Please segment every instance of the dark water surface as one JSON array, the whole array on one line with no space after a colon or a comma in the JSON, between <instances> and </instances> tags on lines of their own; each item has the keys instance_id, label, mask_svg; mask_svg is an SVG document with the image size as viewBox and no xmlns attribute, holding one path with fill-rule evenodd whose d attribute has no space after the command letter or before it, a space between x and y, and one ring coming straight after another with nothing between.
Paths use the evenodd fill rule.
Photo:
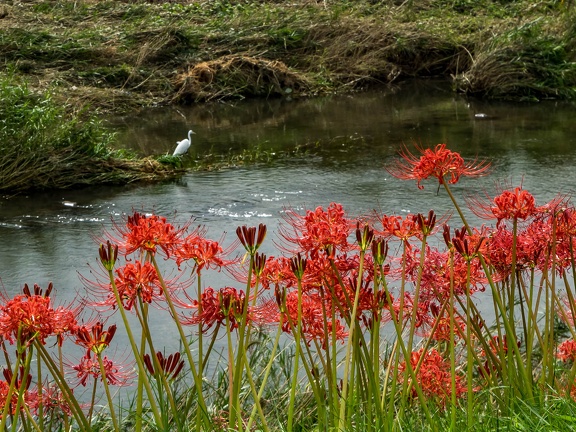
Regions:
<instances>
[{"instance_id":1,"label":"dark water surface","mask_svg":"<svg viewBox=\"0 0 576 432\"><path fill-rule=\"evenodd\" d=\"M189 127L196 131L189 159L199 154L235 152L257 146L273 153L299 145L312 145L319 155L252 167L210 172L191 172L178 181L138 187L104 187L73 191L53 192L0 201L0 278L3 287L10 295L20 291L24 283L46 286L49 281L54 281L57 297L66 301L84 290L78 274L90 277L88 264L96 266L97 244L93 239L111 226L111 220L134 209L169 216L182 223L191 219L208 227L208 236L217 239L226 231L230 242L238 225L266 223L271 232L275 232L285 208L308 209L338 201L354 216L376 209L386 213L426 212L432 208L441 213L452 210L445 193L436 194L436 185L431 181L422 192L416 184L391 178L383 166L392 161L401 145L417 142L425 146L444 142L467 158L488 158L494 162L491 176L478 179L463 179L453 190L457 196L490 190L497 179L509 180L515 185L523 184L542 204L558 193L571 194L576 188L576 108L572 104L550 101L533 104L473 101L453 94L445 83L428 81L405 84L399 88L362 94L298 101L275 100L203 105L187 108L157 108L134 118L117 118L112 122L119 131L119 146L132 148L143 154L160 154L173 151L176 141L185 138ZM273 233L267 241L268 253L275 253L272 245ZM164 323L156 322L157 331L164 331Z\"/></svg>"}]
</instances>

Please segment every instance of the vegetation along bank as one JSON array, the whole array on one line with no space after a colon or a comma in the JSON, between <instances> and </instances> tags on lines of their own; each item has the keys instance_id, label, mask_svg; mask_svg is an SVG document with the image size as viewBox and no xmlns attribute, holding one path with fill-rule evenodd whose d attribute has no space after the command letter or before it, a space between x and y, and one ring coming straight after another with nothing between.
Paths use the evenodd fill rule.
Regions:
<instances>
[{"instance_id":1,"label":"vegetation along bank","mask_svg":"<svg viewBox=\"0 0 576 432\"><path fill-rule=\"evenodd\" d=\"M576 94L576 12L570 1L453 0L449 1L305 0L235 0L188 1L44 0L30 1L8 0L0 6L0 57L2 61L1 83L4 103L10 96L20 101L10 115L2 111L0 149L5 156L10 147L27 148L32 152L17 162L0 155L0 193L76 185L72 178L36 180L41 170L14 185L11 179L20 175L24 163L36 166L42 157L62 153L62 145L38 121L39 109L55 121L68 144L91 158L87 163L94 175L87 175L80 183L121 182L179 175L178 161L138 161L126 154L104 150L111 139L97 119L102 113L135 111L143 107L167 104L185 104L252 97L306 97L330 93L360 91L414 77L444 76L452 79L454 90L479 97L536 100L547 98L573 98ZM90 140L78 139L89 131Z\"/></svg>"}]
</instances>

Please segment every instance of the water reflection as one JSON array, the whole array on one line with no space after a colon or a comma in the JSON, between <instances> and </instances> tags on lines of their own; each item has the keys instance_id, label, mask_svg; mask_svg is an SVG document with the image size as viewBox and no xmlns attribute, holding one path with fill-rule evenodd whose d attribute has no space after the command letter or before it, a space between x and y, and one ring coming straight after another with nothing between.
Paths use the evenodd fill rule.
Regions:
<instances>
[{"instance_id":1,"label":"water reflection","mask_svg":"<svg viewBox=\"0 0 576 432\"><path fill-rule=\"evenodd\" d=\"M326 150L321 161L366 163L385 159L394 153L399 143L417 142L427 144L446 142L464 154L507 158L517 150L522 150L537 159L546 154L571 153L575 142L574 106L566 103L547 101L536 104L519 104L470 100L452 93L445 82L419 81L404 86L367 94L292 101L278 99L199 105L186 108L160 108L144 113L136 119L115 120L114 125L125 124L119 145L128 146L145 155L172 152L177 140L183 139L191 126L196 132L192 153L239 151L254 145L273 150L279 150L309 143L316 143ZM486 117L476 117L480 112Z\"/></svg>"}]
</instances>

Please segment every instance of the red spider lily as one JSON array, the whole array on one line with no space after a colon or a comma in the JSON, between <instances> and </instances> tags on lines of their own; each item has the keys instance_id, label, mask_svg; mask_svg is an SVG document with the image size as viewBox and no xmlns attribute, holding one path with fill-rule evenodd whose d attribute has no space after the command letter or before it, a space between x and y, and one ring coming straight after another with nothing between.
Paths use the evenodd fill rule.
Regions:
<instances>
[{"instance_id":1,"label":"red spider lily","mask_svg":"<svg viewBox=\"0 0 576 432\"><path fill-rule=\"evenodd\" d=\"M561 299L562 306L557 306L557 314L560 319L566 324L573 327L576 325L576 320L569 300L566 296Z\"/></svg>"},{"instance_id":2,"label":"red spider lily","mask_svg":"<svg viewBox=\"0 0 576 432\"><path fill-rule=\"evenodd\" d=\"M266 255L261 253L257 253L255 254L254 255L254 262L253 271L255 275L259 278L260 278L265 268L267 259ZM256 281L253 282L256 283Z\"/></svg>"},{"instance_id":3,"label":"red spider lily","mask_svg":"<svg viewBox=\"0 0 576 432\"><path fill-rule=\"evenodd\" d=\"M465 337L466 327L466 321L459 315L454 316L454 328L452 325L452 321L446 308L440 316L441 309L436 303L431 303L429 309L431 313L429 322L426 322L425 328L421 329L418 334L424 337L431 337L433 340L441 342L449 342L453 333L454 337L454 343L458 343L458 340Z\"/></svg>"},{"instance_id":4,"label":"red spider lily","mask_svg":"<svg viewBox=\"0 0 576 432\"><path fill-rule=\"evenodd\" d=\"M466 163L459 153L447 149L445 144L439 144L433 149L425 149L417 146L416 149L419 154L414 154L405 147L398 152L402 158L387 168L388 172L395 177L405 180L416 180L419 189L423 189L422 181L431 177L438 179L439 184L444 184L446 178L449 177L448 183L453 184L458 182L461 176L474 177L485 175L490 166L489 162L476 160Z\"/></svg>"},{"instance_id":5,"label":"red spider lily","mask_svg":"<svg viewBox=\"0 0 576 432\"><path fill-rule=\"evenodd\" d=\"M22 341L29 343L36 337L43 345L47 337L54 335L58 335L63 338L64 333L74 330L76 324L75 315L72 311L61 308L55 310L52 306L50 298L36 295L29 296L25 295L18 295L0 307L0 336L13 343L15 338L20 337ZM62 317L66 317L65 321Z\"/></svg>"},{"instance_id":6,"label":"red spider lily","mask_svg":"<svg viewBox=\"0 0 576 432\"><path fill-rule=\"evenodd\" d=\"M6 405L9 392L10 388L9 382L3 381L5 380L0 380L0 406L4 407ZM10 411L9 411L12 415L16 414L16 408L18 400L18 392L14 391L12 394L10 404ZM24 401L27 402L27 391L24 396ZM25 408L21 404L21 409Z\"/></svg>"},{"instance_id":7,"label":"red spider lily","mask_svg":"<svg viewBox=\"0 0 576 432\"><path fill-rule=\"evenodd\" d=\"M306 267L307 261L299 252L296 256L291 259L290 264L292 272L296 278L300 281L302 280Z\"/></svg>"},{"instance_id":8,"label":"red spider lily","mask_svg":"<svg viewBox=\"0 0 576 432\"><path fill-rule=\"evenodd\" d=\"M81 305L73 309L66 307L60 306L55 309L53 313L53 333L57 338L57 342L59 346L62 346L65 335L74 334L77 328L77 318L79 310L82 306Z\"/></svg>"},{"instance_id":9,"label":"red spider lily","mask_svg":"<svg viewBox=\"0 0 576 432\"><path fill-rule=\"evenodd\" d=\"M115 283L122 302L122 306L127 310L131 309L139 296L144 303L151 303L153 299L157 299L161 297L163 293L163 289L156 271L153 265L149 262L142 263L137 260L134 264L128 263L124 266L117 269L116 274ZM108 301L114 305L115 301L111 293Z\"/></svg>"},{"instance_id":10,"label":"red spider lily","mask_svg":"<svg viewBox=\"0 0 576 432\"><path fill-rule=\"evenodd\" d=\"M48 415L64 413L69 416L72 416L72 411L68 402L57 385L53 383L50 383L41 385L41 390L37 387L28 391L26 395L26 404L32 413L37 414L41 407L43 415Z\"/></svg>"},{"instance_id":11,"label":"red spider lily","mask_svg":"<svg viewBox=\"0 0 576 432\"><path fill-rule=\"evenodd\" d=\"M508 340L506 335L502 335L502 337L497 336L493 336L489 343L490 350L495 354L498 355L501 353L507 355L509 351ZM517 341L516 343L519 348L521 345L521 341ZM481 355L487 355L484 351Z\"/></svg>"},{"instance_id":12,"label":"red spider lily","mask_svg":"<svg viewBox=\"0 0 576 432\"><path fill-rule=\"evenodd\" d=\"M492 214L496 217L498 225L502 219L515 219L524 220L535 214L537 210L534 196L525 190L517 186L514 191L505 191L494 199L494 204L491 208Z\"/></svg>"},{"instance_id":13,"label":"red spider lily","mask_svg":"<svg viewBox=\"0 0 576 432\"><path fill-rule=\"evenodd\" d=\"M477 235L473 236L468 234L467 228L463 227L459 230L456 228L454 237L446 243L450 246L450 245L461 255L464 260L469 261L476 257L481 249L484 242L485 238ZM446 233L450 231L445 229L444 233L446 241ZM446 224L444 228L448 228Z\"/></svg>"},{"instance_id":14,"label":"red spider lily","mask_svg":"<svg viewBox=\"0 0 576 432\"><path fill-rule=\"evenodd\" d=\"M380 266L383 266L385 261L388 254L389 248L388 243L384 238L378 237L373 240L371 246L372 257L374 261L374 263Z\"/></svg>"},{"instance_id":15,"label":"red spider lily","mask_svg":"<svg viewBox=\"0 0 576 432\"><path fill-rule=\"evenodd\" d=\"M377 232L378 234L387 239L393 237L407 243L410 238L415 237L419 238L421 236L422 232L417 216L409 213L404 219L402 216L390 215L383 215L379 217L379 219L382 225L382 230Z\"/></svg>"},{"instance_id":16,"label":"red spider lily","mask_svg":"<svg viewBox=\"0 0 576 432\"><path fill-rule=\"evenodd\" d=\"M516 270L532 269L537 267L543 269L550 269L550 264L548 261L548 250L552 241L551 228L547 222L541 219L534 220L525 230L518 231L514 240L514 233L504 226L500 226L487 240L484 255L486 259L495 269L500 279L504 279L509 276L512 269L512 251L515 240ZM561 270L562 266L558 266L557 270ZM557 254L556 259L560 258ZM569 262L563 263L569 265Z\"/></svg>"},{"instance_id":17,"label":"red spider lily","mask_svg":"<svg viewBox=\"0 0 576 432\"><path fill-rule=\"evenodd\" d=\"M182 303L180 305L186 308L200 310L201 312L181 320L182 324L187 325L193 325L201 323L203 328L202 331L207 331L215 324L226 324L228 322L231 330L238 328L239 324L239 320L242 315L243 308L245 303L245 295L242 290L238 291L234 288L230 287L226 287L216 291L212 288L208 286L201 295L200 302L193 300L191 304L187 305ZM247 321L251 321L251 314L249 309L247 317Z\"/></svg>"},{"instance_id":18,"label":"red spider lily","mask_svg":"<svg viewBox=\"0 0 576 432\"><path fill-rule=\"evenodd\" d=\"M415 283L420 277L421 294L420 301L430 301L434 300L443 303L445 299L449 297L452 289L456 296L463 296L468 291L472 294L479 291L484 291L487 279L480 261L476 259L468 261L459 254L452 254L448 251L443 252L431 247L426 247L425 256L425 266L420 268L420 250L416 249L406 254L406 277Z\"/></svg>"},{"instance_id":19,"label":"red spider lily","mask_svg":"<svg viewBox=\"0 0 576 432\"><path fill-rule=\"evenodd\" d=\"M430 306L430 301L424 300L421 296L416 306L414 304L414 298L412 294L406 291L403 298L397 298L394 302L392 306L394 310L394 317L399 318L402 311L402 321L406 321L412 318L412 312L415 306L417 308L415 318L414 328L419 328L426 325L430 322L430 316L429 312Z\"/></svg>"},{"instance_id":20,"label":"red spider lily","mask_svg":"<svg viewBox=\"0 0 576 432\"><path fill-rule=\"evenodd\" d=\"M92 357L91 351L88 351L85 356L83 356L79 364L72 366L72 369L76 371L76 377L78 381L78 385L86 386L89 378L93 378L95 380L103 380L99 363L97 357ZM132 375L130 372L123 372L123 366L118 365L111 360L104 356L102 360L104 368L105 377L109 385L115 385L122 386L127 385Z\"/></svg>"},{"instance_id":21,"label":"red spider lily","mask_svg":"<svg viewBox=\"0 0 576 432\"><path fill-rule=\"evenodd\" d=\"M422 362L419 368L416 372L416 378L417 382L414 386L419 386L425 396L435 401L439 407L444 408L451 399L452 393L452 380L455 380L455 387L456 399L460 398L466 394L467 390L465 382L465 377L458 373L453 377L449 361L443 358L441 354L434 348L427 351L423 348L418 351L412 352L410 361L413 371L423 356ZM400 376L401 381L407 380L411 381L411 378L406 370L406 363L402 362L399 366ZM416 390L413 386L412 393L413 397L416 397Z\"/></svg>"},{"instance_id":22,"label":"red spider lily","mask_svg":"<svg viewBox=\"0 0 576 432\"><path fill-rule=\"evenodd\" d=\"M325 250L329 250L331 255L335 255L335 250L346 251L352 248L347 239L356 223L354 220L348 219L341 204L331 203L325 211L322 207L318 207L313 211L307 211L304 216L292 211L286 211L286 221L290 228L283 226L281 234L288 242L298 246L302 252L315 253Z\"/></svg>"},{"instance_id":23,"label":"red spider lily","mask_svg":"<svg viewBox=\"0 0 576 432\"><path fill-rule=\"evenodd\" d=\"M558 346L556 356L560 360L565 362L570 361L574 362L576 359L576 343L573 339L569 339L564 341Z\"/></svg>"},{"instance_id":24,"label":"red spider lily","mask_svg":"<svg viewBox=\"0 0 576 432\"><path fill-rule=\"evenodd\" d=\"M28 374L25 378L24 376L24 367L20 366L18 374L15 381L15 388L20 389L25 379L24 387L26 390L29 388L32 381L32 374ZM4 368L3 371L3 375L7 383L11 383L14 375L12 370Z\"/></svg>"},{"instance_id":25,"label":"red spider lily","mask_svg":"<svg viewBox=\"0 0 576 432\"><path fill-rule=\"evenodd\" d=\"M175 251L176 262L179 267L183 261L193 260L195 265L194 269L198 274L205 268L219 269L232 263L232 261L228 261L223 259L222 255L226 253L219 242L207 239L203 237L202 232L196 231L186 237Z\"/></svg>"},{"instance_id":26,"label":"red spider lily","mask_svg":"<svg viewBox=\"0 0 576 432\"><path fill-rule=\"evenodd\" d=\"M293 273L291 268L290 259L283 257L269 257L266 261L264 268L260 276L260 282L263 288L268 289L272 287L277 287L281 284L288 288L296 286L297 282L296 278Z\"/></svg>"},{"instance_id":27,"label":"red spider lily","mask_svg":"<svg viewBox=\"0 0 576 432\"><path fill-rule=\"evenodd\" d=\"M556 231L557 237L561 238L566 237L576 237L576 210L571 206L567 208L563 208L556 213ZM564 203L567 205L569 203Z\"/></svg>"},{"instance_id":28,"label":"red spider lily","mask_svg":"<svg viewBox=\"0 0 576 432\"><path fill-rule=\"evenodd\" d=\"M76 343L97 354L102 353L105 348L108 347L116 331L117 326L113 325L109 326L108 330L103 330L103 323L98 322L89 327L87 326L80 326L76 332Z\"/></svg>"},{"instance_id":29,"label":"red spider lily","mask_svg":"<svg viewBox=\"0 0 576 432\"><path fill-rule=\"evenodd\" d=\"M328 347L328 340L334 331L337 340L344 341L348 334L341 322L337 319L333 321L328 318L325 322L324 315L330 315L326 308L320 295L313 293L303 293L301 299L302 303L301 308L301 322L302 334L309 345L315 340L319 342L324 350ZM298 291L292 291L286 294L285 301L285 307L282 308L283 323L282 327L285 332L291 333L296 330L298 319Z\"/></svg>"},{"instance_id":30,"label":"red spider lily","mask_svg":"<svg viewBox=\"0 0 576 432\"><path fill-rule=\"evenodd\" d=\"M466 198L468 205L472 212L479 217L486 219L497 219L497 228L505 220L525 220L539 213L541 209L536 206L534 196L520 187L517 187L513 190L504 190L497 196L490 200L489 196L485 198L473 197Z\"/></svg>"},{"instance_id":31,"label":"red spider lily","mask_svg":"<svg viewBox=\"0 0 576 432\"><path fill-rule=\"evenodd\" d=\"M332 302L338 310L341 317L346 319L356 319L362 322L369 328L371 324L370 319L374 312L380 308L378 301L384 301L383 305L387 303L384 298L375 298L371 285L371 280L363 280L359 289L356 289L357 277L349 277L344 280L344 287L337 285L332 288L330 299L326 303L329 310L333 309ZM351 316L354 298L358 290L358 302L356 318Z\"/></svg>"},{"instance_id":32,"label":"red spider lily","mask_svg":"<svg viewBox=\"0 0 576 432\"><path fill-rule=\"evenodd\" d=\"M155 253L160 248L168 258L179 246L181 242L181 238L187 227L176 228L163 217L155 215L145 215L135 211L132 216L128 216L126 220L125 227L115 223L114 228L120 239L115 239L110 233L109 235L113 244L118 244L124 255L129 255L137 251ZM108 259L111 259L110 254L108 254Z\"/></svg>"},{"instance_id":33,"label":"red spider lily","mask_svg":"<svg viewBox=\"0 0 576 432\"><path fill-rule=\"evenodd\" d=\"M365 251L371 247L371 244L374 238L374 230L368 225L364 225L363 229L360 229L360 222L357 222L356 229L356 239L358 243L360 250Z\"/></svg>"},{"instance_id":34,"label":"red spider lily","mask_svg":"<svg viewBox=\"0 0 576 432\"><path fill-rule=\"evenodd\" d=\"M184 361L181 357L181 353L177 352L166 357L165 358L159 350L156 355L161 371L155 371L154 365L152 360L149 354L145 354L143 359L147 369L153 375L162 372L167 378L174 379L178 376L182 369L184 365Z\"/></svg>"}]
</instances>

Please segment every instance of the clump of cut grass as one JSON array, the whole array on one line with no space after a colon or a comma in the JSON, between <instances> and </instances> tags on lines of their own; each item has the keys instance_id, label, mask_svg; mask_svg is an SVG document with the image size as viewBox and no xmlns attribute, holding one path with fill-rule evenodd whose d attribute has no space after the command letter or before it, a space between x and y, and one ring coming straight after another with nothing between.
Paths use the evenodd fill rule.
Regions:
<instances>
[{"instance_id":1,"label":"clump of cut grass","mask_svg":"<svg viewBox=\"0 0 576 432\"><path fill-rule=\"evenodd\" d=\"M185 72L175 76L174 85L177 90L173 101L206 101L223 98L227 98L231 95L238 97L252 97L285 96L294 93L305 93L309 86L306 79L302 76L288 69L285 64L279 61L271 61L245 56L225 56L212 61L197 64Z\"/></svg>"}]
</instances>

